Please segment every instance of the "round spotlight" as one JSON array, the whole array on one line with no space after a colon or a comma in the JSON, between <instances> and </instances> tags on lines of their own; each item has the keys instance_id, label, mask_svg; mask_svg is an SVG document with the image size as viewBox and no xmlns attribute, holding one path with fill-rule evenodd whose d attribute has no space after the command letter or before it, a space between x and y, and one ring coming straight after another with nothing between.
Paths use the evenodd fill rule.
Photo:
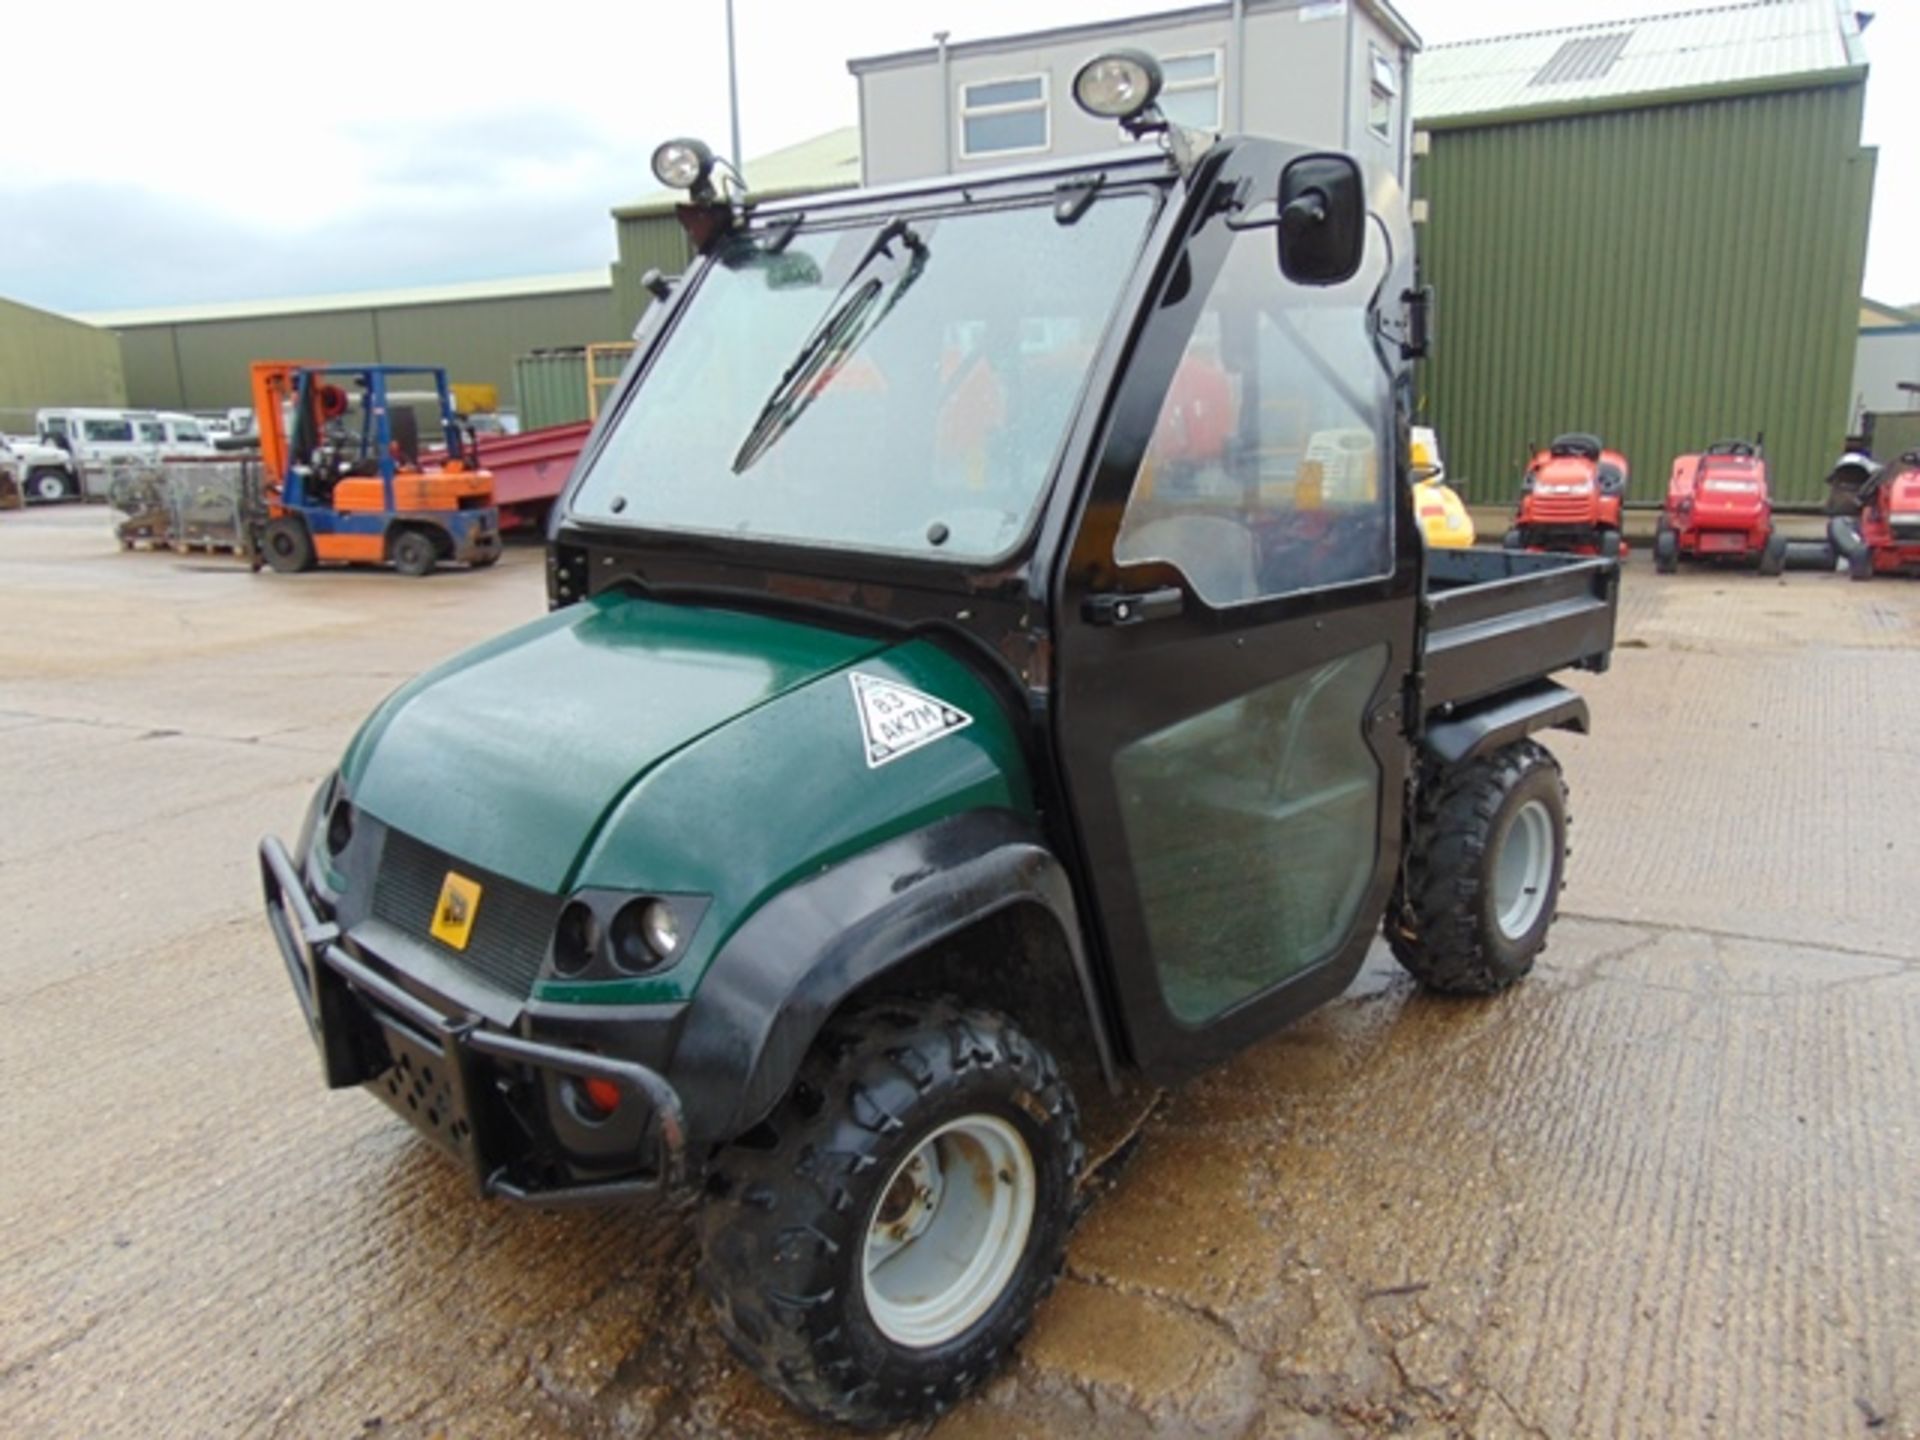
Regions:
<instances>
[{"instance_id":1,"label":"round spotlight","mask_svg":"<svg viewBox=\"0 0 1920 1440\"><path fill-rule=\"evenodd\" d=\"M682 138L665 141L653 152L651 166L656 179L664 186L675 189L692 190L704 183L712 167L713 157L709 147L697 139Z\"/></svg>"},{"instance_id":2,"label":"round spotlight","mask_svg":"<svg viewBox=\"0 0 1920 1440\"><path fill-rule=\"evenodd\" d=\"M1076 102L1088 113L1097 117L1118 120L1130 119L1152 105L1161 89L1163 77L1159 64L1151 55L1139 50L1121 49L1102 54L1087 62L1075 75L1072 88Z\"/></svg>"}]
</instances>

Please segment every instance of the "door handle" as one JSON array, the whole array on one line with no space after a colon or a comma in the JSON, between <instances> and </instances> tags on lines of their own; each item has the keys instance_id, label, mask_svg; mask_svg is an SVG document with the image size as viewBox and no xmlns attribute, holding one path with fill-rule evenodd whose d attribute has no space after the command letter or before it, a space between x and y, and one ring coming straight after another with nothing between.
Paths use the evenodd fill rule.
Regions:
<instances>
[{"instance_id":1,"label":"door handle","mask_svg":"<svg viewBox=\"0 0 1920 1440\"><path fill-rule=\"evenodd\" d=\"M1182 613L1184 606L1184 591L1178 587L1170 586L1137 593L1098 594L1087 597L1084 606L1084 616L1088 623L1100 626L1122 626L1175 617Z\"/></svg>"}]
</instances>

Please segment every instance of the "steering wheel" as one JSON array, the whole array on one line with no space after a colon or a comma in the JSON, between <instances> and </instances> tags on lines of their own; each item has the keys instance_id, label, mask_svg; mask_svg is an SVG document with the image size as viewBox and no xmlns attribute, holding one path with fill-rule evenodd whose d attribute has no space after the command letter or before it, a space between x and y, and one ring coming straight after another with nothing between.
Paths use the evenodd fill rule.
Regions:
<instances>
[{"instance_id":1,"label":"steering wheel","mask_svg":"<svg viewBox=\"0 0 1920 1440\"><path fill-rule=\"evenodd\" d=\"M1756 447L1750 443L1743 440L1730 440L1712 443L1705 453L1709 455L1725 455L1743 458L1753 458L1757 453Z\"/></svg>"}]
</instances>

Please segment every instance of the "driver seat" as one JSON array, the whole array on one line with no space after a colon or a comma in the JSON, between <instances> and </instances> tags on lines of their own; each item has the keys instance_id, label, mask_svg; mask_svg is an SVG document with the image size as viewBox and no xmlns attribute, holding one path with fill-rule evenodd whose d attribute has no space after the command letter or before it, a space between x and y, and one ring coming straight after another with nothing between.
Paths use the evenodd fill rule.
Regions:
<instances>
[{"instance_id":1,"label":"driver seat","mask_svg":"<svg viewBox=\"0 0 1920 1440\"><path fill-rule=\"evenodd\" d=\"M1550 454L1556 457L1575 457L1598 462L1605 446L1598 436L1582 432L1570 432L1554 438L1549 447Z\"/></svg>"}]
</instances>

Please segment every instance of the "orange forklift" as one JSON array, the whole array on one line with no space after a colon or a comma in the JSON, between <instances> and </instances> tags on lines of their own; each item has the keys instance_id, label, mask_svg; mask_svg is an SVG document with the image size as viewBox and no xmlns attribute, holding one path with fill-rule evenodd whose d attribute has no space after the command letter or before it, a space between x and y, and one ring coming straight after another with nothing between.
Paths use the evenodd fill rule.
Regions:
<instances>
[{"instance_id":1,"label":"orange forklift","mask_svg":"<svg viewBox=\"0 0 1920 1440\"><path fill-rule=\"evenodd\" d=\"M285 573L302 572L322 563L390 564L403 575L424 576L444 561L482 569L498 560L502 543L491 475L480 466L476 441L453 407L446 370L424 366L336 365L301 361L258 361L250 369L259 434L262 512L255 528L254 563ZM429 377L438 402L446 459L434 469L421 466L418 416L409 403L394 403L394 380Z\"/></svg>"}]
</instances>

